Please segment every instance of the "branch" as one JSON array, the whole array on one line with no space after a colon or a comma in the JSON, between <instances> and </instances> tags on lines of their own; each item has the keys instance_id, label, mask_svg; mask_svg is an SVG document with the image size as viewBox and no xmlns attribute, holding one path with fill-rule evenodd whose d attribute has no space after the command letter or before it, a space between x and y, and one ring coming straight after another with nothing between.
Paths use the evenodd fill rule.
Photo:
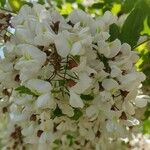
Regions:
<instances>
[{"instance_id":1,"label":"branch","mask_svg":"<svg viewBox=\"0 0 150 150\"><path fill-rule=\"evenodd\" d=\"M150 42L150 38L148 38L148 39L140 43L133 47L133 49L135 49L143 44L148 42L149 40Z\"/></svg>"}]
</instances>

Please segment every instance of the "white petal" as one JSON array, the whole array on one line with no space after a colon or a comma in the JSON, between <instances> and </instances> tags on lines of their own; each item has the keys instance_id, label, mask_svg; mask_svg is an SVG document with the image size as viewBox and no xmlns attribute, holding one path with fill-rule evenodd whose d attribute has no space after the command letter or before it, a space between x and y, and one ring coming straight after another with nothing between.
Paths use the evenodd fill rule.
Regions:
<instances>
[{"instance_id":1,"label":"white petal","mask_svg":"<svg viewBox=\"0 0 150 150\"><path fill-rule=\"evenodd\" d=\"M82 47L80 42L77 42L73 44L70 54L75 55L79 54L80 51Z\"/></svg>"},{"instance_id":2,"label":"white petal","mask_svg":"<svg viewBox=\"0 0 150 150\"><path fill-rule=\"evenodd\" d=\"M69 54L71 46L69 43L67 35L64 33L60 33L57 35L56 36L54 40L58 54L63 57L65 57Z\"/></svg>"},{"instance_id":3,"label":"white petal","mask_svg":"<svg viewBox=\"0 0 150 150\"><path fill-rule=\"evenodd\" d=\"M24 129L20 132L25 136L28 136L33 134L34 130L33 125L28 126L30 127L22 128Z\"/></svg>"},{"instance_id":4,"label":"white petal","mask_svg":"<svg viewBox=\"0 0 150 150\"><path fill-rule=\"evenodd\" d=\"M98 111L99 112L97 107L93 105L91 106L89 106L86 110L86 115L90 118L92 118L92 120L96 119L98 115Z\"/></svg>"},{"instance_id":5,"label":"white petal","mask_svg":"<svg viewBox=\"0 0 150 150\"><path fill-rule=\"evenodd\" d=\"M38 97L37 102L36 100L37 107L42 108L53 108L54 104L54 102L50 94L49 93L45 93L47 94L44 94Z\"/></svg>"},{"instance_id":6,"label":"white petal","mask_svg":"<svg viewBox=\"0 0 150 150\"><path fill-rule=\"evenodd\" d=\"M71 90L70 91L70 100L69 101L71 106L74 107L78 107L83 108L84 106L84 104L82 100L79 95L75 93Z\"/></svg>"},{"instance_id":7,"label":"white petal","mask_svg":"<svg viewBox=\"0 0 150 150\"><path fill-rule=\"evenodd\" d=\"M115 66L111 66L111 74L110 72L111 76L112 77L116 77L122 74L120 73L122 72L119 67Z\"/></svg>"},{"instance_id":8,"label":"white petal","mask_svg":"<svg viewBox=\"0 0 150 150\"><path fill-rule=\"evenodd\" d=\"M102 82L102 87L103 85L104 89L110 91L115 90L119 88L119 85L116 80L112 79L104 79Z\"/></svg>"},{"instance_id":9,"label":"white petal","mask_svg":"<svg viewBox=\"0 0 150 150\"><path fill-rule=\"evenodd\" d=\"M49 82L38 79L32 79L28 81L25 86L27 87L32 91L36 93L41 94L50 92L51 88L51 84Z\"/></svg>"},{"instance_id":10,"label":"white petal","mask_svg":"<svg viewBox=\"0 0 150 150\"><path fill-rule=\"evenodd\" d=\"M110 50L110 54L108 58L111 58L116 56L119 52L121 48L121 44L120 40L117 39L111 43L110 44L109 46Z\"/></svg>"},{"instance_id":11,"label":"white petal","mask_svg":"<svg viewBox=\"0 0 150 150\"><path fill-rule=\"evenodd\" d=\"M146 106L148 101L149 98L150 100L150 97L145 97L145 95L141 95L137 96L134 102L137 107L142 108Z\"/></svg>"},{"instance_id":12,"label":"white petal","mask_svg":"<svg viewBox=\"0 0 150 150\"><path fill-rule=\"evenodd\" d=\"M135 110L133 104L127 101L126 100L123 104L123 106L122 106L124 111L129 114L132 115L136 114L135 113Z\"/></svg>"}]
</instances>

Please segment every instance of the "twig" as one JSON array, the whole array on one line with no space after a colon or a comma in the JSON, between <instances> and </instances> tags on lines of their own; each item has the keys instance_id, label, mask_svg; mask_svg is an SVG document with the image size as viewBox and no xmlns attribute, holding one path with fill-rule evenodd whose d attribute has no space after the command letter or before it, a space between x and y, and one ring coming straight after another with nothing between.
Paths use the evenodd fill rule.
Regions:
<instances>
[{"instance_id":1,"label":"twig","mask_svg":"<svg viewBox=\"0 0 150 150\"><path fill-rule=\"evenodd\" d=\"M150 38L148 38L148 39L140 43L133 47L133 49L135 49L141 45L149 41L150 41Z\"/></svg>"}]
</instances>

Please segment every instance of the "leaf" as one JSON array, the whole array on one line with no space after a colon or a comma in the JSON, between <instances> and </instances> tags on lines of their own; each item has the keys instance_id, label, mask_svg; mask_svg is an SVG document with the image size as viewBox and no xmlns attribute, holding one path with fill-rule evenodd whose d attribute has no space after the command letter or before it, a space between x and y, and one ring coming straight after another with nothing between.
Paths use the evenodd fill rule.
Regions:
<instances>
[{"instance_id":1,"label":"leaf","mask_svg":"<svg viewBox=\"0 0 150 150\"><path fill-rule=\"evenodd\" d=\"M59 117L63 116L62 110L58 107L58 104L56 108L53 112L54 117L53 115L54 119L56 116Z\"/></svg>"},{"instance_id":2,"label":"leaf","mask_svg":"<svg viewBox=\"0 0 150 150\"><path fill-rule=\"evenodd\" d=\"M140 33L143 35L150 35L150 26L148 24L148 15L144 21L144 28L142 32Z\"/></svg>"},{"instance_id":3,"label":"leaf","mask_svg":"<svg viewBox=\"0 0 150 150\"><path fill-rule=\"evenodd\" d=\"M96 3L95 3L89 8L98 9L102 8L105 4L106 3L100 2Z\"/></svg>"},{"instance_id":4,"label":"leaf","mask_svg":"<svg viewBox=\"0 0 150 150\"><path fill-rule=\"evenodd\" d=\"M146 134L150 134L150 120L145 120L143 126L143 132Z\"/></svg>"},{"instance_id":5,"label":"leaf","mask_svg":"<svg viewBox=\"0 0 150 150\"><path fill-rule=\"evenodd\" d=\"M93 96L89 94L87 95L82 94L81 93L80 98L84 100L89 101L94 99L94 96Z\"/></svg>"},{"instance_id":6,"label":"leaf","mask_svg":"<svg viewBox=\"0 0 150 150\"><path fill-rule=\"evenodd\" d=\"M74 137L71 135L67 135L67 137L70 141L69 146L73 145L73 141Z\"/></svg>"},{"instance_id":7,"label":"leaf","mask_svg":"<svg viewBox=\"0 0 150 150\"><path fill-rule=\"evenodd\" d=\"M24 86L20 86L14 90L18 91L20 94L26 94L30 95L37 96L36 94L31 91L31 90Z\"/></svg>"},{"instance_id":8,"label":"leaf","mask_svg":"<svg viewBox=\"0 0 150 150\"><path fill-rule=\"evenodd\" d=\"M0 6L3 7L4 7L4 6L6 2L6 0L1 0L0 2Z\"/></svg>"},{"instance_id":9,"label":"leaf","mask_svg":"<svg viewBox=\"0 0 150 150\"><path fill-rule=\"evenodd\" d=\"M78 120L83 114L81 110L77 108L75 108L74 111L74 116L72 117L69 118L73 120Z\"/></svg>"},{"instance_id":10,"label":"leaf","mask_svg":"<svg viewBox=\"0 0 150 150\"><path fill-rule=\"evenodd\" d=\"M122 6L122 10L124 13L128 13L133 9L135 5L138 0L125 0L124 4Z\"/></svg>"},{"instance_id":11,"label":"leaf","mask_svg":"<svg viewBox=\"0 0 150 150\"><path fill-rule=\"evenodd\" d=\"M44 5L45 4L45 0L38 0L38 3Z\"/></svg>"},{"instance_id":12,"label":"leaf","mask_svg":"<svg viewBox=\"0 0 150 150\"><path fill-rule=\"evenodd\" d=\"M110 35L109 39L108 39L110 42L115 40L115 39L119 38L120 34L120 31L118 26L114 23L115 24L110 25L109 33Z\"/></svg>"},{"instance_id":13,"label":"leaf","mask_svg":"<svg viewBox=\"0 0 150 150\"><path fill-rule=\"evenodd\" d=\"M52 143L58 144L56 145L61 145L62 144L61 140L57 139Z\"/></svg>"},{"instance_id":14,"label":"leaf","mask_svg":"<svg viewBox=\"0 0 150 150\"><path fill-rule=\"evenodd\" d=\"M150 14L149 14L147 19L147 23L150 28Z\"/></svg>"},{"instance_id":15,"label":"leaf","mask_svg":"<svg viewBox=\"0 0 150 150\"><path fill-rule=\"evenodd\" d=\"M143 23L146 16L145 11L144 13L143 8L138 7L134 9L130 14L125 21L125 23L123 25L121 33L120 40L123 42L125 42L131 45L131 47L134 47L137 43L138 40L140 36L140 32L142 31L143 27Z\"/></svg>"},{"instance_id":16,"label":"leaf","mask_svg":"<svg viewBox=\"0 0 150 150\"><path fill-rule=\"evenodd\" d=\"M59 86L63 86L67 83L66 82L65 80L59 80Z\"/></svg>"},{"instance_id":17,"label":"leaf","mask_svg":"<svg viewBox=\"0 0 150 150\"><path fill-rule=\"evenodd\" d=\"M19 11L22 5L22 0L8 0L8 2L10 5L12 9L12 10L16 12Z\"/></svg>"}]
</instances>

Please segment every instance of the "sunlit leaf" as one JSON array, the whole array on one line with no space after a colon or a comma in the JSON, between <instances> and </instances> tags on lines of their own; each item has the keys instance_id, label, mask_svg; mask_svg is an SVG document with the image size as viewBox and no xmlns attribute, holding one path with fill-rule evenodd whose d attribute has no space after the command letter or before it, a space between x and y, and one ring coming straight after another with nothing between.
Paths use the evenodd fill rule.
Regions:
<instances>
[{"instance_id":1,"label":"sunlit leaf","mask_svg":"<svg viewBox=\"0 0 150 150\"><path fill-rule=\"evenodd\" d=\"M112 8L111 11L114 15L117 15L121 10L121 4L118 4L114 3Z\"/></svg>"},{"instance_id":2,"label":"sunlit leaf","mask_svg":"<svg viewBox=\"0 0 150 150\"><path fill-rule=\"evenodd\" d=\"M22 0L8 0L9 3L12 9L12 10L16 12L17 10L18 12L21 7L22 5Z\"/></svg>"},{"instance_id":3,"label":"sunlit leaf","mask_svg":"<svg viewBox=\"0 0 150 150\"><path fill-rule=\"evenodd\" d=\"M144 133L149 134L150 134L150 120L146 120L145 122L144 120L143 129Z\"/></svg>"},{"instance_id":4,"label":"sunlit leaf","mask_svg":"<svg viewBox=\"0 0 150 150\"><path fill-rule=\"evenodd\" d=\"M73 8L72 10L72 5L69 3L65 3L62 7L61 12L59 12L63 15L67 15L72 12Z\"/></svg>"},{"instance_id":5,"label":"sunlit leaf","mask_svg":"<svg viewBox=\"0 0 150 150\"><path fill-rule=\"evenodd\" d=\"M6 2L6 0L0 0L0 6L3 7L4 7L4 6Z\"/></svg>"}]
</instances>

